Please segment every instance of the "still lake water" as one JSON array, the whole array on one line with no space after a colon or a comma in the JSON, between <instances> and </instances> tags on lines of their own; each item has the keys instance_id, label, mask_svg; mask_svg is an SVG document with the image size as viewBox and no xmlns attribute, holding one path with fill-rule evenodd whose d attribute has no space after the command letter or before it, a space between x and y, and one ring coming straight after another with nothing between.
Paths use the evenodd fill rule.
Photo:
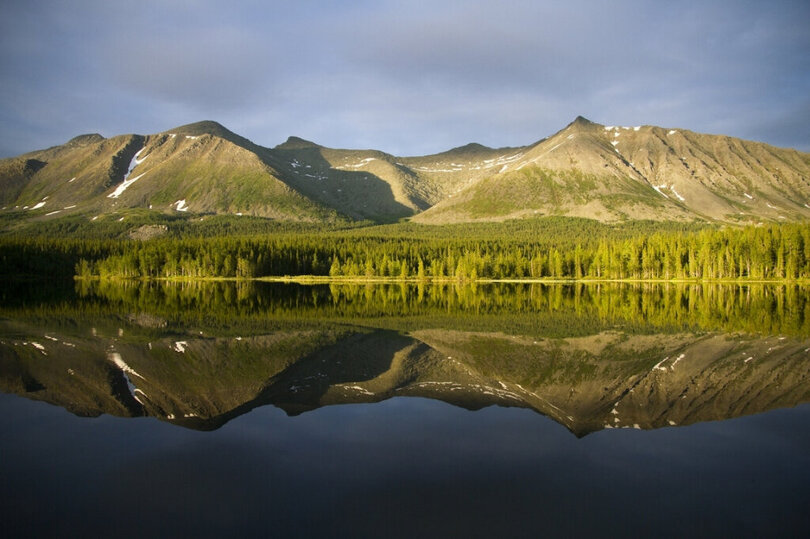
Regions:
<instances>
[{"instance_id":1,"label":"still lake water","mask_svg":"<svg viewBox=\"0 0 810 539\"><path fill-rule=\"evenodd\" d=\"M808 536L810 524L810 293L801 287L658 285L323 286L309 287L255 283L97 284L10 285L0 289L0 528L2 536L274 536L278 537L615 536Z\"/></svg>"}]
</instances>

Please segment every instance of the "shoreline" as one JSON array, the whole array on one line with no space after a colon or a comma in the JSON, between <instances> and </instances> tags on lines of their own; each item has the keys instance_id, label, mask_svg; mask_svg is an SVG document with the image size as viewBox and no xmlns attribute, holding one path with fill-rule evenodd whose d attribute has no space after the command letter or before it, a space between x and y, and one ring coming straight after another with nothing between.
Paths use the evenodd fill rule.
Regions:
<instances>
[{"instance_id":1,"label":"shoreline","mask_svg":"<svg viewBox=\"0 0 810 539\"><path fill-rule=\"evenodd\" d=\"M810 286L810 279L749 279L745 278L729 279L653 279L631 278L624 279L608 278L524 278L495 279L483 278L463 280L451 277L441 278L416 278L348 276L317 276L311 275L244 277L132 277L113 276L106 277L77 275L72 278L77 281L130 281L153 282L200 282L204 281L219 282L255 282L284 283L304 285L337 284L447 284L468 285L491 284L701 284L715 284L740 285L763 284L772 285L787 284Z\"/></svg>"}]
</instances>

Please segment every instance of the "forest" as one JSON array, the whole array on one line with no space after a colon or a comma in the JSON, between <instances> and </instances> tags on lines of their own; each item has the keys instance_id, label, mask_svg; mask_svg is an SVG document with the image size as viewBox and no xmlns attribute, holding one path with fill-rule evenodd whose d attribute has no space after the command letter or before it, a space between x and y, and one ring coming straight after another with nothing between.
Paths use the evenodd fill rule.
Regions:
<instances>
[{"instance_id":1,"label":"forest","mask_svg":"<svg viewBox=\"0 0 810 539\"><path fill-rule=\"evenodd\" d=\"M540 220L469 226L437 227L408 224L338 230L278 230L261 234L214 235L205 237L177 234L145 240L129 239L7 236L0 239L0 260L4 276L37 276L128 279L271 278L309 276L339 280L356 279L471 282L485 280L538 279L629 280L805 280L810 278L810 224L773 224L740 228L670 224L630 224L616 227L579 219Z\"/></svg>"}]
</instances>

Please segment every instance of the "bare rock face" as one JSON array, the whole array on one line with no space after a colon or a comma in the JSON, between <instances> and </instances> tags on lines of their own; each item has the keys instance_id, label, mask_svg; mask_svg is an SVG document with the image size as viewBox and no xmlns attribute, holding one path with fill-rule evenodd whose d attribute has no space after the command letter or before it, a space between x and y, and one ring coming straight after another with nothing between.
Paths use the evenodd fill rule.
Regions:
<instances>
[{"instance_id":1,"label":"bare rock face","mask_svg":"<svg viewBox=\"0 0 810 539\"><path fill-rule=\"evenodd\" d=\"M128 233L130 238L136 240L147 240L165 235L168 231L168 227L165 225L144 225Z\"/></svg>"}]
</instances>

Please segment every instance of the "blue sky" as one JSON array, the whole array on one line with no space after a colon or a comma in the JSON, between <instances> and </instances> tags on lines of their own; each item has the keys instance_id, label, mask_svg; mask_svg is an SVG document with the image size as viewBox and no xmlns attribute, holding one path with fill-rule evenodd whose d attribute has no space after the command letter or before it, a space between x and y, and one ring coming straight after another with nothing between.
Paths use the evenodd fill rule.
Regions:
<instances>
[{"instance_id":1,"label":"blue sky","mask_svg":"<svg viewBox=\"0 0 810 539\"><path fill-rule=\"evenodd\" d=\"M108 136L126 133L148 134L209 118L264 146L275 146L293 134L331 147L380 149L398 155L430 154L475 141L491 146L525 145L551 134L580 114L599 123L625 125L648 124L724 134L810 151L810 2L804 1L548 1L244 1L23 1L7 0L0 5L0 157L63 143L77 134L95 132Z\"/></svg>"}]
</instances>

